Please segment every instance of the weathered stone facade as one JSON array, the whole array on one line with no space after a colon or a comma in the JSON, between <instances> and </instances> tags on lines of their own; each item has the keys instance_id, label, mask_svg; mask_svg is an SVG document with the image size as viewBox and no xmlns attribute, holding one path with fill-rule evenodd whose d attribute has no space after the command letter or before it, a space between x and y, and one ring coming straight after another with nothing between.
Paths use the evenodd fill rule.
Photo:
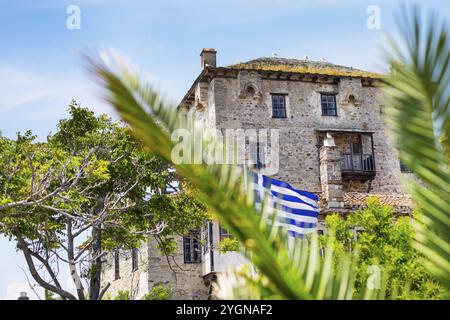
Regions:
<instances>
[{"instance_id":1,"label":"weathered stone facade","mask_svg":"<svg viewBox=\"0 0 450 320\"><path fill-rule=\"evenodd\" d=\"M118 291L128 291L133 299L140 299L149 291L148 274L148 253L147 244L138 249L138 264L137 269L133 270L132 265L132 255L131 250L119 250L119 277L116 278L115 269L115 253L110 253L103 258L101 280L103 284L109 283L110 287L105 295L105 299L112 299L117 295Z\"/></svg>"},{"instance_id":2,"label":"weathered stone facade","mask_svg":"<svg viewBox=\"0 0 450 320\"><path fill-rule=\"evenodd\" d=\"M273 177L290 183L297 188L320 194L322 213L333 211L347 211L361 206L350 202L354 199L363 199L372 194L388 197L395 207L397 200L402 199L402 211L406 208L404 199L398 153L389 137L384 118L385 103L383 93L377 86L378 75L363 71L322 62L313 62L302 60L274 58L264 58L228 67L216 67L216 50L208 49L202 52L202 71L180 104L180 108L208 127L223 131L227 129L279 129L279 170ZM175 258L185 271L171 269L164 256L159 255L151 241L142 251L142 258L145 263L136 275L126 267L128 259L124 259L124 274L121 279L112 281L112 290L128 288L135 284L138 277L141 285L136 298L140 297L158 283L169 284L176 288L175 298L206 298L210 290L203 279L208 279L217 270L224 270L217 264L238 259L231 257L220 259L217 252L212 252L219 238L219 228L217 223L213 223L210 229L214 236L208 252L202 255L209 265L213 255L216 266L202 266L183 264L182 247L180 242L180 252ZM285 117L273 117L272 94L283 95L285 106ZM336 115L324 115L321 97L325 94L335 98ZM106 267L104 281L110 281L114 272Z\"/></svg>"},{"instance_id":3,"label":"weathered stone facade","mask_svg":"<svg viewBox=\"0 0 450 320\"><path fill-rule=\"evenodd\" d=\"M182 237L178 236L175 238L177 245L177 250L173 257L167 257L159 252L156 241L151 237L148 242L138 250L138 267L134 271L132 268L131 250L120 251L119 269L120 277L116 279L115 274L115 258L114 253L108 254L105 259L102 271L102 282L112 284L108 290L107 298L114 298L117 294L119 290L128 291L133 299L143 299L145 294L149 293L154 286L162 285L173 290L172 299L207 299L210 292L210 287L208 283L203 280L201 263L184 263L182 241Z\"/></svg>"},{"instance_id":4,"label":"weathered stone facade","mask_svg":"<svg viewBox=\"0 0 450 320\"><path fill-rule=\"evenodd\" d=\"M396 150L388 140L382 113L383 97L379 89L372 86L363 86L360 79L345 79L343 84L310 83L301 81L261 79L261 75L254 72L250 74L245 71L238 71L236 78L216 75L210 82L208 89L208 96L213 103L208 106L209 110L198 110L194 101L190 109L202 114L211 121L210 113L215 114L215 126L219 129L249 129L276 128L280 130L280 171L275 177L314 192L321 192L319 169L319 159L317 147L317 130L343 130L373 133L377 167L377 174L371 182L347 181L344 185L348 190L366 192L370 183L372 192L387 193L401 193L400 172ZM320 92L337 93L338 117L321 115ZM271 111L271 93L286 93L286 107L287 117L282 119L272 118ZM251 97L242 97L240 88L251 82L259 93ZM360 99L358 105L348 103L344 104L338 103L348 99L347 92L351 92ZM237 76L242 73L246 73L244 77ZM246 83L240 83L244 78Z\"/></svg>"}]
</instances>

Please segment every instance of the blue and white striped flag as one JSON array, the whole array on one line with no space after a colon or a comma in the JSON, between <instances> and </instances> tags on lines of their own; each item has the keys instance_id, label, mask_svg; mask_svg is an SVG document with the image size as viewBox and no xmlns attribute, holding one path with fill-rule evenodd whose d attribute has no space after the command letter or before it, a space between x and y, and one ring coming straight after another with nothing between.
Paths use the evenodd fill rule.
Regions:
<instances>
[{"instance_id":1,"label":"blue and white striped flag","mask_svg":"<svg viewBox=\"0 0 450 320\"><path fill-rule=\"evenodd\" d=\"M254 178L253 185L255 192L255 205L257 209L261 208L262 202L265 196L267 197L270 213L276 215L275 223L279 226L287 229L290 236L295 237L302 237L307 234L314 232L317 226L319 211L317 203L318 197L314 194L294 188L289 184L279 180L273 179L261 174L254 173Z\"/></svg>"}]
</instances>

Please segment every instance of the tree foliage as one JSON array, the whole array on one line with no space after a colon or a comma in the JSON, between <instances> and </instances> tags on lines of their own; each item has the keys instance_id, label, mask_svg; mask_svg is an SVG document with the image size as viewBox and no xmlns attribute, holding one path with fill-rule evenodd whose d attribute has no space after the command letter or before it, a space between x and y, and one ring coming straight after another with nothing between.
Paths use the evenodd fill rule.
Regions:
<instances>
[{"instance_id":1,"label":"tree foliage","mask_svg":"<svg viewBox=\"0 0 450 320\"><path fill-rule=\"evenodd\" d=\"M240 248L240 244L238 240L234 238L227 238L229 237L225 238L218 243L218 251L219 253L234 252L239 251Z\"/></svg>"},{"instance_id":2,"label":"tree foliage","mask_svg":"<svg viewBox=\"0 0 450 320\"><path fill-rule=\"evenodd\" d=\"M160 284L155 286L151 289L149 293L144 296L144 300L169 300L172 298L173 292L173 288L164 286L165 285Z\"/></svg>"},{"instance_id":3,"label":"tree foliage","mask_svg":"<svg viewBox=\"0 0 450 320\"><path fill-rule=\"evenodd\" d=\"M386 279L378 278L380 287L384 284L386 299L433 299L442 298L442 289L426 270L423 263L425 258L413 246L414 230L412 217L408 216L395 217L394 208L389 206L382 206L377 198L368 199L366 209L349 214L346 218L338 214L328 215L325 220L327 229L335 231L332 240L335 255L339 256L345 253L359 252L359 259L355 269L355 296L358 296L360 288L364 285L363 281L370 272L374 266L385 274L390 276ZM329 235L323 235L320 241L325 245L329 240Z\"/></svg>"},{"instance_id":4,"label":"tree foliage","mask_svg":"<svg viewBox=\"0 0 450 320\"><path fill-rule=\"evenodd\" d=\"M167 195L166 190L168 185L175 183L183 184L169 163L143 149L142 143L132 137L130 129L122 123L114 122L105 115L95 116L93 112L74 103L69 106L70 117L59 122L57 132L49 135L45 142L37 142L35 136L29 131L24 134L18 134L16 139L0 138L0 232L17 242L17 248L23 252L32 276L38 284L66 299L76 299L74 295L65 289L58 280L60 263L68 266L77 290L77 299L100 299L109 286L100 287L102 257L113 249L128 249L138 247L150 235L155 235L163 242L170 242L173 233L184 234L191 228L198 227L206 217L205 207L191 195L190 191Z\"/></svg>"},{"instance_id":5,"label":"tree foliage","mask_svg":"<svg viewBox=\"0 0 450 320\"><path fill-rule=\"evenodd\" d=\"M393 41L387 56L392 72L385 80L385 88L392 106L389 115L390 123L398 139L398 147L401 159L419 179L421 183L409 181L412 195L416 203L420 222L417 226L415 246L426 258L426 266L447 290L447 297L450 293L450 167L449 146L450 128L450 42L448 21L441 20L436 13L431 13L427 16L418 13L418 7L410 9L404 7L399 18L402 35L400 43Z\"/></svg>"}]
</instances>

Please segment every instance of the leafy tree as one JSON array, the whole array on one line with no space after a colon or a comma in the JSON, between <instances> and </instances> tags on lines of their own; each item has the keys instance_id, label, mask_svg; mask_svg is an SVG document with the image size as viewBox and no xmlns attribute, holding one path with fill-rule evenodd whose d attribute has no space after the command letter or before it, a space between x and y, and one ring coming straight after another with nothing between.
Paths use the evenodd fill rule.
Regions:
<instances>
[{"instance_id":1,"label":"leafy tree","mask_svg":"<svg viewBox=\"0 0 450 320\"><path fill-rule=\"evenodd\" d=\"M114 122L105 115L96 116L90 111L73 102L69 107L70 118L59 121L57 133L48 135L46 142L36 142L36 137L29 132L18 134L14 141L0 136L0 232L17 242L17 248L22 251L31 274L38 284L65 299L101 299L109 286L100 287L102 258L110 250L120 248L124 249L137 247L151 234L167 246L174 233L184 234L188 229L198 227L206 216L205 207L187 192L181 192L171 195L166 194L167 186L179 180L177 174L167 162L143 149L142 143L133 138L129 128L123 124ZM58 280L60 263L68 266L77 291L77 297L65 289Z\"/></svg>"},{"instance_id":2,"label":"leafy tree","mask_svg":"<svg viewBox=\"0 0 450 320\"><path fill-rule=\"evenodd\" d=\"M411 217L407 216L395 217L393 208L389 206L382 206L377 198L368 199L366 209L349 214L347 218L337 214L327 216L325 220L327 229L334 230L334 236L331 240L335 255L341 255L347 253L359 252L359 259L355 271L356 275L355 296L359 294L359 289L364 285L363 281L367 274L371 272L371 266L375 266L390 276L385 280L386 298L413 299L431 299L442 298L442 289L426 270L423 263L424 257L413 247L414 231ZM330 241L329 235L325 235L320 238L324 245ZM382 279L380 278L380 288Z\"/></svg>"},{"instance_id":3,"label":"leafy tree","mask_svg":"<svg viewBox=\"0 0 450 320\"><path fill-rule=\"evenodd\" d=\"M170 287L166 287L163 285L156 285L158 286L154 286L150 292L144 296L144 300L170 300L173 294L173 289Z\"/></svg>"}]
</instances>

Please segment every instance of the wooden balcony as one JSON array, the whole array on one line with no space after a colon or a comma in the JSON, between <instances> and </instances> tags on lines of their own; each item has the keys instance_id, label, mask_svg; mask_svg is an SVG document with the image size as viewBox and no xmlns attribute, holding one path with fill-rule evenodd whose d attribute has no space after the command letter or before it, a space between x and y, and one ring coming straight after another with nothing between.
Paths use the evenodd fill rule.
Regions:
<instances>
[{"instance_id":1,"label":"wooden balcony","mask_svg":"<svg viewBox=\"0 0 450 320\"><path fill-rule=\"evenodd\" d=\"M371 134L358 133L348 134L347 140L348 138L347 146L342 154L341 167L341 171L343 179L368 180L373 179L376 173L375 160L373 141L373 135Z\"/></svg>"},{"instance_id":2,"label":"wooden balcony","mask_svg":"<svg viewBox=\"0 0 450 320\"><path fill-rule=\"evenodd\" d=\"M373 179L376 174L376 161L374 152L373 133L350 130L326 129L319 131L318 145L322 146L327 133L331 133L333 137L335 145L339 150L341 154L341 169L342 179L347 180L359 180L363 181Z\"/></svg>"},{"instance_id":3,"label":"wooden balcony","mask_svg":"<svg viewBox=\"0 0 450 320\"><path fill-rule=\"evenodd\" d=\"M375 166L375 160L373 154L354 154L350 153L348 154L343 154L341 162L341 171L343 179L360 179L362 180L371 179L376 175Z\"/></svg>"}]
</instances>

